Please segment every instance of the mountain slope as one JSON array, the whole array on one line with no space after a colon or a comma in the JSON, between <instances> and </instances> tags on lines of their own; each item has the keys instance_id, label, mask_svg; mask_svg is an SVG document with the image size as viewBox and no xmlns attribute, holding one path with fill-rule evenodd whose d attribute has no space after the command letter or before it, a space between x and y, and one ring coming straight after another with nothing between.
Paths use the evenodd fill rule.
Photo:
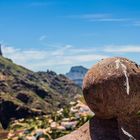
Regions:
<instances>
[{"instance_id":1,"label":"mountain slope","mask_svg":"<svg viewBox=\"0 0 140 140\"><path fill-rule=\"evenodd\" d=\"M74 68L73 66L67 74L66 72L66 76L73 81L78 85L81 87L82 87L82 85L83 79L85 75L88 70L88 69L82 66L74 66Z\"/></svg>"},{"instance_id":2,"label":"mountain slope","mask_svg":"<svg viewBox=\"0 0 140 140\"><path fill-rule=\"evenodd\" d=\"M15 64L10 60L1 56L0 57L0 121L5 128L7 127L9 122L11 118L15 118L15 119L29 116L52 113L51 112L56 110L64 105L68 105L70 101L74 99L76 95L81 94L81 89L75 85L72 81L68 80L65 76L61 75L57 75L56 73L52 72L40 72L36 73L25 68L21 66Z\"/></svg>"}]
</instances>

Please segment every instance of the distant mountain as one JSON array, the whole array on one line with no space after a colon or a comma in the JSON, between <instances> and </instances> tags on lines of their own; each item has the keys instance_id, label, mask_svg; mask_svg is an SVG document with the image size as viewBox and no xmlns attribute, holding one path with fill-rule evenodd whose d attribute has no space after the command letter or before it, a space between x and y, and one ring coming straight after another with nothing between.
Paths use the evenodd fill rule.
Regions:
<instances>
[{"instance_id":1,"label":"distant mountain","mask_svg":"<svg viewBox=\"0 0 140 140\"><path fill-rule=\"evenodd\" d=\"M74 66L74 68L73 66L67 74L66 72L66 76L73 81L78 85L81 87L82 87L82 85L83 79L85 75L88 70L88 69L82 66Z\"/></svg>"},{"instance_id":2,"label":"distant mountain","mask_svg":"<svg viewBox=\"0 0 140 140\"><path fill-rule=\"evenodd\" d=\"M69 105L69 102L74 100L75 96L76 96L82 93L81 89L70 80L63 75L58 75L54 72L50 71L44 72L34 72L27 69L21 66L15 64L9 59L0 56L0 122L5 129L8 125L11 119L15 118L16 119L32 116L44 114L47 114L57 110L61 107Z\"/></svg>"}]
</instances>

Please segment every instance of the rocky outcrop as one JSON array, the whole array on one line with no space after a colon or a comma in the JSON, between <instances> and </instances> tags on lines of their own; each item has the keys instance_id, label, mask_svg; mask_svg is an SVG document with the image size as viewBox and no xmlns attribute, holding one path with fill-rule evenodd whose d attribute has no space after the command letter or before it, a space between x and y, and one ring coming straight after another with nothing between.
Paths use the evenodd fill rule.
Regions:
<instances>
[{"instance_id":1,"label":"rocky outcrop","mask_svg":"<svg viewBox=\"0 0 140 140\"><path fill-rule=\"evenodd\" d=\"M138 115L140 108L140 67L135 63L129 60L124 58L117 57L115 58L111 58L105 59L93 66L88 72L85 77L83 84L83 93L86 101L91 110L95 113L95 117L93 119L93 123L89 121L89 128L87 125L85 136L82 128L73 133L63 138L69 140L72 138L75 140L140 140L140 118ZM79 137L82 135L82 138Z\"/></svg>"},{"instance_id":2,"label":"rocky outcrop","mask_svg":"<svg viewBox=\"0 0 140 140\"><path fill-rule=\"evenodd\" d=\"M83 79L85 75L88 70L88 69L82 66L74 66L74 68L73 66L67 74L66 72L66 76L73 81L78 85L81 87L82 87Z\"/></svg>"},{"instance_id":3,"label":"rocky outcrop","mask_svg":"<svg viewBox=\"0 0 140 140\"><path fill-rule=\"evenodd\" d=\"M38 110L33 110L28 107L16 104L14 102L10 101L0 98L0 121L4 129L6 129L8 126L10 121L13 120L21 118L32 117L32 116L43 115L44 113L42 111Z\"/></svg>"},{"instance_id":4,"label":"rocky outcrop","mask_svg":"<svg viewBox=\"0 0 140 140\"><path fill-rule=\"evenodd\" d=\"M82 91L80 87L76 85L73 81L69 80L65 75L60 74L56 74L56 73L52 71L49 71L45 72L41 72L35 73L43 80L41 81L47 82L49 87L56 91L60 93L59 95L65 97L66 97L65 101L70 102L75 98L73 97L77 97L76 96L81 94L82 96ZM69 93L71 94L68 94Z\"/></svg>"},{"instance_id":5,"label":"rocky outcrop","mask_svg":"<svg viewBox=\"0 0 140 140\"><path fill-rule=\"evenodd\" d=\"M22 118L26 117L30 115L34 116L34 111L32 110L41 110L42 114L47 114L57 110L61 107L66 106L68 106L70 101L72 101L75 96L82 93L82 92L81 88L76 85L70 80L63 75L59 75L54 72L50 71L46 72L34 72L27 69L21 66L15 64L10 60L1 56L0 57L0 100L0 106L1 110L0 111L0 121L5 129L12 118L16 119L21 117Z\"/></svg>"}]
</instances>

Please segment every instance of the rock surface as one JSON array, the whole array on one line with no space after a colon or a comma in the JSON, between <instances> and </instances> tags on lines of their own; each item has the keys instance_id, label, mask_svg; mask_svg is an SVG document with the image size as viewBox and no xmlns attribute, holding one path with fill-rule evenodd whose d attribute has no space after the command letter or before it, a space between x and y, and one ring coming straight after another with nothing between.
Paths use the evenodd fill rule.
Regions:
<instances>
[{"instance_id":1,"label":"rock surface","mask_svg":"<svg viewBox=\"0 0 140 140\"><path fill-rule=\"evenodd\" d=\"M88 69L82 66L74 66L74 68L73 66L67 74L66 72L66 76L73 81L78 85L81 87L82 87L83 80L85 75L88 70Z\"/></svg>"},{"instance_id":2,"label":"rock surface","mask_svg":"<svg viewBox=\"0 0 140 140\"><path fill-rule=\"evenodd\" d=\"M83 86L83 93L86 101L91 110L95 113L95 118L89 122L89 127L87 123L81 128L60 140L66 139L69 140L120 140L140 140L140 117L138 113L140 109L140 66L135 63L125 58L116 57L114 58L108 58L103 60L92 67L87 73L84 79Z\"/></svg>"},{"instance_id":3,"label":"rock surface","mask_svg":"<svg viewBox=\"0 0 140 140\"><path fill-rule=\"evenodd\" d=\"M140 103L139 105L140 97L140 67L135 63L124 58L107 58L109 59L105 59L92 67L88 72L85 77L83 85L83 93L87 103L91 109L92 110L96 113L96 117L97 116L104 119L106 118L110 118L133 114L138 112L140 108Z\"/></svg>"},{"instance_id":4,"label":"rock surface","mask_svg":"<svg viewBox=\"0 0 140 140\"><path fill-rule=\"evenodd\" d=\"M77 130L73 132L70 134L56 140L120 140L119 136L117 123L115 119L105 120L98 119L95 117L92 119Z\"/></svg>"},{"instance_id":5,"label":"rock surface","mask_svg":"<svg viewBox=\"0 0 140 140\"><path fill-rule=\"evenodd\" d=\"M103 60L97 64L92 67L88 72L85 77L83 85L83 92L85 99L91 110L95 112L96 117L100 119L110 119L115 118L118 122L118 126L120 134L120 138L123 140L128 139L140 139L140 119L137 114L140 109L140 67L135 63L127 59L123 58L115 57L117 58L110 58Z\"/></svg>"},{"instance_id":6,"label":"rock surface","mask_svg":"<svg viewBox=\"0 0 140 140\"><path fill-rule=\"evenodd\" d=\"M29 117L30 115L30 117L39 115L43 115L43 113L41 111L37 110L33 110L27 107L21 105L13 104L15 103L11 101L7 101L3 99L0 99L0 121L4 129L6 129L8 126L10 119L12 118L16 119Z\"/></svg>"}]
</instances>

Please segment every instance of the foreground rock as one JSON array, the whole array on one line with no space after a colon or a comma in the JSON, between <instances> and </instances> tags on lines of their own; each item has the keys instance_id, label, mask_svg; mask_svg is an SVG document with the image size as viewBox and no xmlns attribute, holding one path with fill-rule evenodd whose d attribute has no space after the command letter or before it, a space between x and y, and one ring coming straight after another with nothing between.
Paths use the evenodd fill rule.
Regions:
<instances>
[{"instance_id":1,"label":"foreground rock","mask_svg":"<svg viewBox=\"0 0 140 140\"><path fill-rule=\"evenodd\" d=\"M59 140L67 139L68 140L120 140L140 140L140 118L138 115L140 108L140 67L135 63L127 59L123 58L115 57L117 58L110 58L103 60L91 68L86 75L83 84L83 93L86 101L88 105L95 114L95 118L89 124L84 126L75 132ZM84 130L86 129L85 134Z\"/></svg>"},{"instance_id":2,"label":"foreground rock","mask_svg":"<svg viewBox=\"0 0 140 140\"><path fill-rule=\"evenodd\" d=\"M137 64L126 59L122 58L108 58L110 59L106 59L95 65L90 69L85 78L83 88L83 92L88 105L89 105L91 109L95 112L98 117L105 119L112 118L117 116L128 115L136 113L139 111L140 107L139 100L140 102L140 69Z\"/></svg>"},{"instance_id":3,"label":"foreground rock","mask_svg":"<svg viewBox=\"0 0 140 140\"><path fill-rule=\"evenodd\" d=\"M93 119L92 119L77 130L68 135L58 139L56 140L120 140L119 137L118 128L117 123L115 119L106 120L98 119L94 117Z\"/></svg>"},{"instance_id":4,"label":"foreground rock","mask_svg":"<svg viewBox=\"0 0 140 140\"><path fill-rule=\"evenodd\" d=\"M118 122L118 126L120 134L120 138L124 140L127 139L140 139L140 119L137 114L140 109L140 67L135 63L124 58L109 58L102 61L91 68L87 74L84 81L83 87L83 91L85 99L91 110L95 112L96 116L100 119L110 119L115 118Z\"/></svg>"}]
</instances>

